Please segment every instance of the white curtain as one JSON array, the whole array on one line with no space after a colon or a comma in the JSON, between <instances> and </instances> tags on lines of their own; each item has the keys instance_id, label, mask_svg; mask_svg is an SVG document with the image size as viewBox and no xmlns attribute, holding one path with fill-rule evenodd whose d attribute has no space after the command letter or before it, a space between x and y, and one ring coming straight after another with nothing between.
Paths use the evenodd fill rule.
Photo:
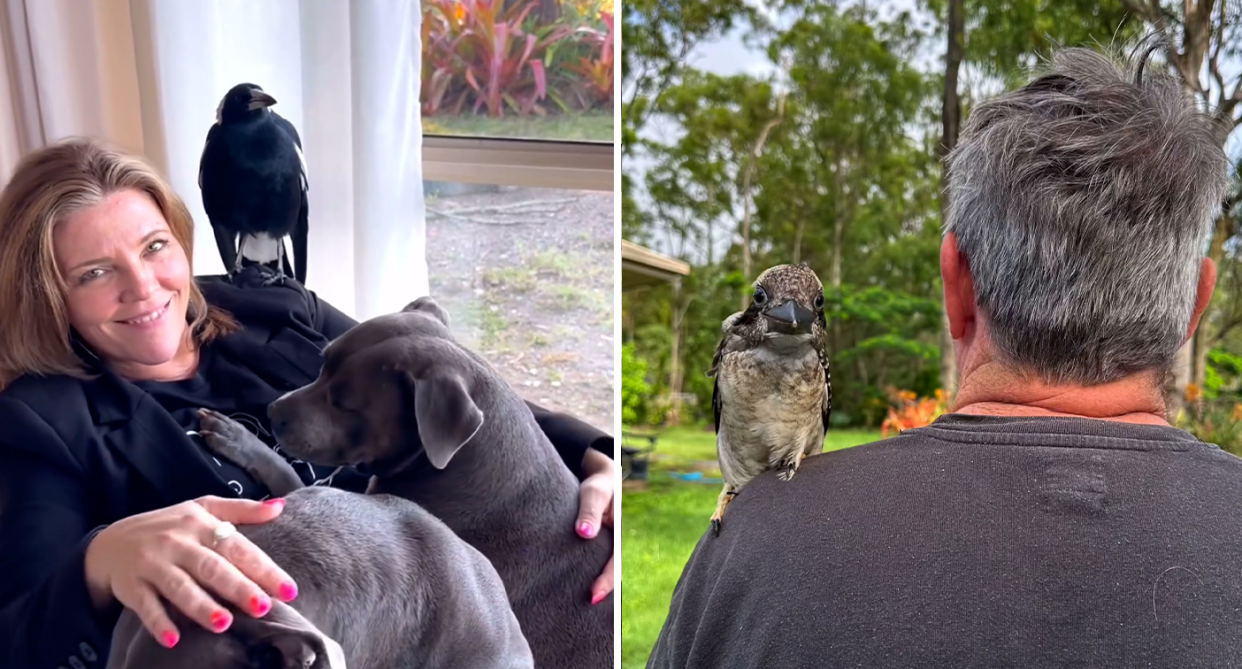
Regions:
<instances>
[{"instance_id":1,"label":"white curtain","mask_svg":"<svg viewBox=\"0 0 1242 669\"><path fill-rule=\"evenodd\" d=\"M396 310L429 291L426 264L419 104L421 15L418 0L4 0L1 34L4 64L0 75L0 179L7 180L22 153L69 135L101 137L146 157L165 174L192 211L196 223L195 274L222 273L223 269L197 185L198 160L219 100L230 87L243 81L258 84L279 101L274 109L299 128L311 181L307 286L358 320Z\"/></svg>"}]
</instances>

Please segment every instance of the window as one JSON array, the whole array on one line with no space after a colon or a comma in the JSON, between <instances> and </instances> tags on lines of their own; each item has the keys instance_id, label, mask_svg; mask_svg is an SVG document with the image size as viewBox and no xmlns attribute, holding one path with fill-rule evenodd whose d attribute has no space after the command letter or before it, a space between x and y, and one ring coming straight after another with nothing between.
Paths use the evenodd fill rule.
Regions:
<instances>
[{"instance_id":1,"label":"window","mask_svg":"<svg viewBox=\"0 0 1242 669\"><path fill-rule=\"evenodd\" d=\"M431 293L450 314L455 335L464 344L484 355L525 399L554 410L568 412L609 433L613 432L614 382L613 297L614 217L613 29L611 0L424 0L422 29L422 106L424 195L426 204L426 253Z\"/></svg>"}]
</instances>

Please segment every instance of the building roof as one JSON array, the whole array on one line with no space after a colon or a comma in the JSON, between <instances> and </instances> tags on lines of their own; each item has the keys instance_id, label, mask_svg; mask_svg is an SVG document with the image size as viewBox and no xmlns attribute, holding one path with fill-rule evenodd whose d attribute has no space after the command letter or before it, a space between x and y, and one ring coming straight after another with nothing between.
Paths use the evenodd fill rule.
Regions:
<instances>
[{"instance_id":1,"label":"building roof","mask_svg":"<svg viewBox=\"0 0 1242 669\"><path fill-rule=\"evenodd\" d=\"M628 290L639 287L679 281L681 277L689 274L690 266L686 263L629 241L622 239L622 290Z\"/></svg>"}]
</instances>

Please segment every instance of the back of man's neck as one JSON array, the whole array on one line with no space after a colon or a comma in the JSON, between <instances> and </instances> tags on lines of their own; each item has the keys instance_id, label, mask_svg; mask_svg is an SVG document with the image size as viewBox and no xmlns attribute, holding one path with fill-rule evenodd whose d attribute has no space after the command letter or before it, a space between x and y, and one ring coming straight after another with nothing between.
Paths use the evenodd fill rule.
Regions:
<instances>
[{"instance_id":1,"label":"back of man's neck","mask_svg":"<svg viewBox=\"0 0 1242 669\"><path fill-rule=\"evenodd\" d=\"M963 414L1026 417L1037 416L1086 418L1138 424L1168 425L1164 400L1152 374L1138 374L1112 382L1095 386L1064 384L1049 384L994 361L974 368L963 378L954 402L953 412Z\"/></svg>"}]
</instances>

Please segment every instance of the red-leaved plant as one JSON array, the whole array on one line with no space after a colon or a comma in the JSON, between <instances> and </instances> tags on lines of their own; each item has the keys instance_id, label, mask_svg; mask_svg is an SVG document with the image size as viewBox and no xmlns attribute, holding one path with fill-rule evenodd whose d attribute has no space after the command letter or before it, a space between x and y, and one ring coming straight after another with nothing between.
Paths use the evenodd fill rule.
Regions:
<instances>
[{"instance_id":1,"label":"red-leaved plant","mask_svg":"<svg viewBox=\"0 0 1242 669\"><path fill-rule=\"evenodd\" d=\"M593 47L593 54L588 57L579 57L578 62L567 66L569 70L579 75L581 84L573 89L579 96L579 103L582 108L587 109L603 104L611 106L613 98L613 67L614 18L612 13L603 13L601 17L607 27L606 31L600 31L590 28L579 28L578 33L584 35L584 41Z\"/></svg>"},{"instance_id":2,"label":"red-leaved plant","mask_svg":"<svg viewBox=\"0 0 1242 669\"><path fill-rule=\"evenodd\" d=\"M422 34L424 46L424 114L433 115L442 109L458 115L468 106L476 114L485 109L489 117L503 117L507 109L520 115L546 112L539 103L548 97L548 86L544 59L550 49L574 32L565 25L536 26L526 20L536 4L519 2L506 9L503 0L426 0Z\"/></svg>"}]
</instances>

